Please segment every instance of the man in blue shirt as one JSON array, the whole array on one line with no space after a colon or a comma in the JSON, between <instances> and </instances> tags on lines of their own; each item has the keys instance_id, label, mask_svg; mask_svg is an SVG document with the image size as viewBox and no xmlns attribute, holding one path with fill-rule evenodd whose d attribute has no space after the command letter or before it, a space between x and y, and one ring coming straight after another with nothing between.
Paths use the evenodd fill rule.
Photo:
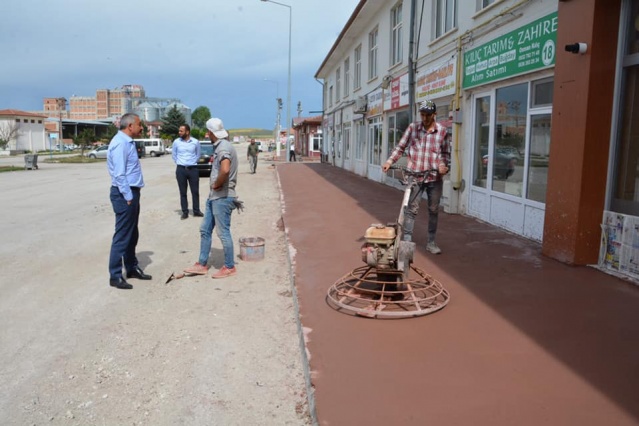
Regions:
<instances>
[{"instance_id":1,"label":"man in blue shirt","mask_svg":"<svg viewBox=\"0 0 639 426\"><path fill-rule=\"evenodd\" d=\"M197 217L204 217L199 206L199 172L197 168L197 162L200 156L200 142L190 136L190 127L187 123L179 127L179 138L175 139L172 146L172 157L177 166L176 169L176 175L180 196L182 214L181 219L183 220L188 218L188 209L187 186L190 186L193 208L193 215Z\"/></svg>"},{"instance_id":2,"label":"man in blue shirt","mask_svg":"<svg viewBox=\"0 0 639 426\"><path fill-rule=\"evenodd\" d=\"M127 278L136 278L150 281L151 276L144 273L139 266L135 251L139 236L138 227L140 208L140 191L144 184L140 162L135 143L132 139L141 135L142 129L139 116L130 112L121 117L119 131L110 142L107 153L107 166L111 179L110 199L115 215L115 230L112 241L109 263L110 285L120 289L129 289L133 287L122 277L122 266L123 260L127 273Z\"/></svg>"}]
</instances>

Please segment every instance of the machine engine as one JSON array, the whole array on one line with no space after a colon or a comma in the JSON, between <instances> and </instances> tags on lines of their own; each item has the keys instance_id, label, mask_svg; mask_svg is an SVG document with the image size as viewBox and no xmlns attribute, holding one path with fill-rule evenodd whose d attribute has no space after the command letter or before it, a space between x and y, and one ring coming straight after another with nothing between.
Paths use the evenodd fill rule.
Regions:
<instances>
[{"instance_id":1,"label":"machine engine","mask_svg":"<svg viewBox=\"0 0 639 426\"><path fill-rule=\"evenodd\" d=\"M372 224L366 231L364 236L365 241L361 248L362 254L362 260L369 266L379 269L396 269L395 248L395 241L397 234L396 224L385 226L381 224Z\"/></svg>"}]
</instances>

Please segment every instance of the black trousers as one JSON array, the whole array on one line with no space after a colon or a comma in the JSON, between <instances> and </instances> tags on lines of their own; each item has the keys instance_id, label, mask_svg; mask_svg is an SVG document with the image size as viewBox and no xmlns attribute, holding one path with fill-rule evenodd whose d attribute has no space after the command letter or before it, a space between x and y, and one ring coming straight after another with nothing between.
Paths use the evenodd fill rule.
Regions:
<instances>
[{"instance_id":1,"label":"black trousers","mask_svg":"<svg viewBox=\"0 0 639 426\"><path fill-rule=\"evenodd\" d=\"M201 212L199 202L199 173L196 166L182 166L178 165L176 169L176 179L177 179L180 196L181 209L183 213L188 214L188 209L187 186L190 187L192 197L193 211L195 213Z\"/></svg>"}]
</instances>

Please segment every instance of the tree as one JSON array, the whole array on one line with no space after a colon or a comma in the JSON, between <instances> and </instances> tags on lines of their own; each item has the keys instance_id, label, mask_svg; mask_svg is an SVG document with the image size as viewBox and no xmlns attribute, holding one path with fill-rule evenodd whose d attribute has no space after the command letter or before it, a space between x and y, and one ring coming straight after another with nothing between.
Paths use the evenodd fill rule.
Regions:
<instances>
[{"instance_id":1,"label":"tree","mask_svg":"<svg viewBox=\"0 0 639 426\"><path fill-rule=\"evenodd\" d=\"M204 140L206 136L206 130L194 127L191 131L191 136L196 139L200 140Z\"/></svg>"},{"instance_id":2,"label":"tree","mask_svg":"<svg viewBox=\"0 0 639 426\"><path fill-rule=\"evenodd\" d=\"M185 118L183 114L179 111L175 105L174 105L162 119L162 124L161 135L162 139L175 140L178 136L179 127L185 123Z\"/></svg>"},{"instance_id":3,"label":"tree","mask_svg":"<svg viewBox=\"0 0 639 426\"><path fill-rule=\"evenodd\" d=\"M82 130L79 134L73 137L74 144L81 146L81 152L83 156L85 149L92 145L96 139L95 130L88 128Z\"/></svg>"},{"instance_id":4,"label":"tree","mask_svg":"<svg viewBox=\"0 0 639 426\"><path fill-rule=\"evenodd\" d=\"M4 150L11 140L17 136L19 128L18 124L14 122L10 122L5 124L0 123L0 149Z\"/></svg>"},{"instance_id":5,"label":"tree","mask_svg":"<svg viewBox=\"0 0 639 426\"><path fill-rule=\"evenodd\" d=\"M106 143L108 144L113 137L117 134L118 130L118 129L114 124L110 124L105 132L100 139L101 141Z\"/></svg>"},{"instance_id":6,"label":"tree","mask_svg":"<svg viewBox=\"0 0 639 426\"><path fill-rule=\"evenodd\" d=\"M194 110L192 114L192 118L193 126L200 129L204 129L207 121L211 118L211 113L208 107L204 106L199 106Z\"/></svg>"}]
</instances>

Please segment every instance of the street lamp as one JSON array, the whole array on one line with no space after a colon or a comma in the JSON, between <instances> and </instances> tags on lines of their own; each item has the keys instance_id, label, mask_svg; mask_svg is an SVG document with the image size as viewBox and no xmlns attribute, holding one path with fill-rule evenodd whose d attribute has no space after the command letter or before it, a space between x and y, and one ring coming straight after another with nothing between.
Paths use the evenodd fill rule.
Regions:
<instances>
[{"instance_id":1,"label":"street lamp","mask_svg":"<svg viewBox=\"0 0 639 426\"><path fill-rule=\"evenodd\" d=\"M292 30L292 7L289 5L281 3L271 0L262 0L260 1L272 3L285 7L289 8L289 38L288 61L288 72L287 95L287 110L286 133L286 161L290 162L290 136L289 132L291 124L290 108L291 102L291 52ZM278 145L279 147L279 140Z\"/></svg>"},{"instance_id":2,"label":"street lamp","mask_svg":"<svg viewBox=\"0 0 639 426\"><path fill-rule=\"evenodd\" d=\"M276 116L275 131L274 140L276 147L276 155L279 159L280 153L279 133L280 131L280 107L279 102L280 104L279 91L279 82L277 81L264 78L264 80L276 84Z\"/></svg>"}]
</instances>

